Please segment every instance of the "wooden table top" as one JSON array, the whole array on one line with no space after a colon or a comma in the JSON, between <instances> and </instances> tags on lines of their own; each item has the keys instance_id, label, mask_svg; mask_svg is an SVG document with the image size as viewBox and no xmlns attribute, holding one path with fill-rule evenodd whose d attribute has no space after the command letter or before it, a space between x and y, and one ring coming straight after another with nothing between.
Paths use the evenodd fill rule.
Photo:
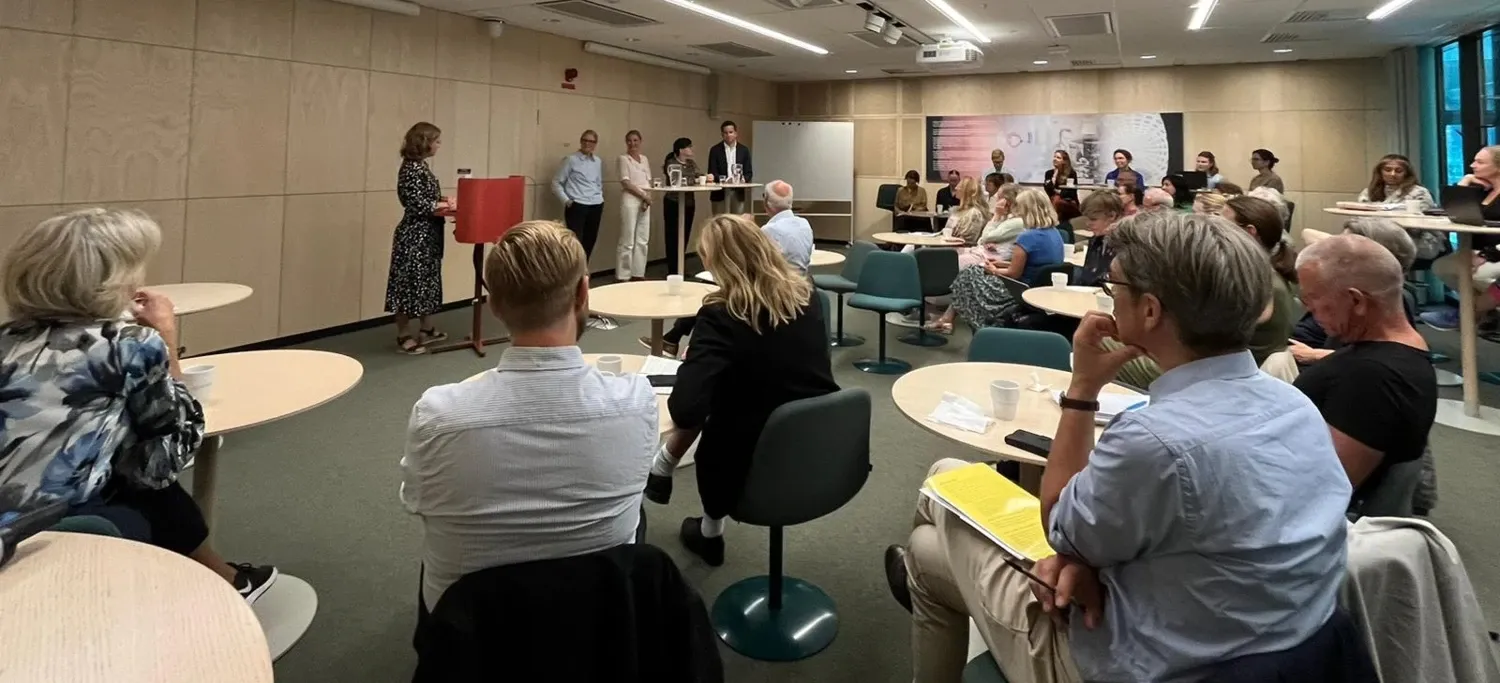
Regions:
<instances>
[{"instance_id":1,"label":"wooden table top","mask_svg":"<svg viewBox=\"0 0 1500 683\"><path fill-rule=\"evenodd\" d=\"M591 365L597 365L599 358L606 355L614 355L621 358L621 371L628 374L638 373L647 357L639 354L584 354L585 362ZM667 405L668 396L658 394L656 397L658 409L658 425L660 434L664 434L674 426L669 413ZM462 381L467 382L475 381L494 373L495 369L489 369L469 377Z\"/></svg>"},{"instance_id":2,"label":"wooden table top","mask_svg":"<svg viewBox=\"0 0 1500 683\"><path fill-rule=\"evenodd\" d=\"M245 600L222 578L192 560L157 547L116 538L75 533L43 532L22 543L10 563L0 573L0 661L0 680L21 682L84 683L107 681L118 683L268 683L274 680L271 659L261 625Z\"/></svg>"},{"instance_id":3,"label":"wooden table top","mask_svg":"<svg viewBox=\"0 0 1500 683\"><path fill-rule=\"evenodd\" d=\"M1097 287L1070 286L1060 289L1045 285L1025 289L1022 296L1026 303L1049 313L1077 318L1081 318L1088 312L1098 309L1096 296L1103 291Z\"/></svg>"},{"instance_id":4,"label":"wooden table top","mask_svg":"<svg viewBox=\"0 0 1500 683\"><path fill-rule=\"evenodd\" d=\"M1473 234L1500 234L1500 227L1479 226L1455 223L1446 217L1438 216L1397 216L1392 218L1397 224L1404 228L1435 231L1448 231Z\"/></svg>"},{"instance_id":5,"label":"wooden table top","mask_svg":"<svg viewBox=\"0 0 1500 683\"><path fill-rule=\"evenodd\" d=\"M199 356L181 361L184 368L201 365L215 366L211 398L204 408L208 435L220 435L269 423L311 410L345 394L357 385L363 375L363 367L357 360L340 354L314 350L280 349Z\"/></svg>"},{"instance_id":6,"label":"wooden table top","mask_svg":"<svg viewBox=\"0 0 1500 683\"><path fill-rule=\"evenodd\" d=\"M590 311L600 315L630 319L659 319L683 317L695 315L701 307L703 298L717 288L713 285L691 281L683 281L679 295L667 294L667 283L664 279L610 284L589 290Z\"/></svg>"},{"instance_id":7,"label":"wooden table top","mask_svg":"<svg viewBox=\"0 0 1500 683\"><path fill-rule=\"evenodd\" d=\"M1416 214L1408 213L1404 209L1394 210L1370 210L1350 209L1338 207L1324 207L1324 212L1336 215L1356 217L1376 217L1396 219L1401 218L1419 218L1426 217L1425 214Z\"/></svg>"},{"instance_id":8,"label":"wooden table top","mask_svg":"<svg viewBox=\"0 0 1500 683\"><path fill-rule=\"evenodd\" d=\"M843 263L846 259L845 255L841 253L829 250L815 249L811 255L810 266L815 267L828 266Z\"/></svg>"},{"instance_id":9,"label":"wooden table top","mask_svg":"<svg viewBox=\"0 0 1500 683\"><path fill-rule=\"evenodd\" d=\"M704 185L685 185L683 186L666 186L645 188L650 192L663 193L711 192L720 190L728 187L732 189L740 186Z\"/></svg>"},{"instance_id":10,"label":"wooden table top","mask_svg":"<svg viewBox=\"0 0 1500 683\"><path fill-rule=\"evenodd\" d=\"M938 435L993 455L1034 465L1046 466L1046 459L1004 444L1004 437L1017 430L1024 430L1048 437L1055 435L1062 409L1053 401L1050 391L1038 392L1026 389L1032 384L1032 374L1053 390L1066 390L1072 377L1069 372L1017 364L965 362L925 366L902 375L892 386L892 397L899 410L915 423ZM960 395L989 410L991 406L989 383L1001 379L1014 381L1023 386L1016 420L995 422L982 435L927 420L946 392ZM1140 393L1117 385L1109 385L1104 392L1134 396ZM1096 435L1104 430L1096 429Z\"/></svg>"},{"instance_id":11,"label":"wooden table top","mask_svg":"<svg viewBox=\"0 0 1500 683\"><path fill-rule=\"evenodd\" d=\"M944 246L951 247L962 246L964 241L960 238L946 237L939 235L925 235L913 233L882 232L873 234L871 238L877 241L892 244L931 247L939 247Z\"/></svg>"},{"instance_id":12,"label":"wooden table top","mask_svg":"<svg viewBox=\"0 0 1500 683\"><path fill-rule=\"evenodd\" d=\"M176 314L180 316L211 310L233 304L250 297L253 293L253 288L242 284L214 282L191 282L145 286L146 290L167 296L173 303Z\"/></svg>"}]
</instances>

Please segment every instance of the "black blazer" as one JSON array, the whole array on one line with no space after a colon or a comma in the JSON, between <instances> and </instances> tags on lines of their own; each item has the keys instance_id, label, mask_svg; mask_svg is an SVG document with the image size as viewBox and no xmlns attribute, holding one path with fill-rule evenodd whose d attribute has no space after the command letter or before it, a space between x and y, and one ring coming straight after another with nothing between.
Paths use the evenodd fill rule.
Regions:
<instances>
[{"instance_id":1,"label":"black blazer","mask_svg":"<svg viewBox=\"0 0 1500 683\"><path fill-rule=\"evenodd\" d=\"M474 683L496 681L610 681L614 683L723 683L723 673L717 638L702 601L663 550L647 544L628 544L590 554L497 567L467 574L447 589L430 615L420 601L414 644L419 656L413 683Z\"/></svg>"},{"instance_id":2,"label":"black blazer","mask_svg":"<svg viewBox=\"0 0 1500 683\"><path fill-rule=\"evenodd\" d=\"M703 428L696 458L700 498L709 517L730 515L739 499L759 436L772 410L787 402L831 393L840 389L832 375L826 329L820 304L814 300L802 308L797 318L772 329L764 318L758 334L749 325L731 316L722 302L701 307L685 361L678 370L668 406L673 422L682 428Z\"/></svg>"},{"instance_id":3,"label":"black blazer","mask_svg":"<svg viewBox=\"0 0 1500 683\"><path fill-rule=\"evenodd\" d=\"M1056 196L1060 193L1063 200L1074 202L1079 202L1078 192L1076 188L1059 187L1059 183L1054 182L1055 169L1048 169L1044 175L1044 188L1049 197ZM1071 169L1066 180L1072 180L1076 186L1078 176L1076 172Z\"/></svg>"},{"instance_id":4,"label":"black blazer","mask_svg":"<svg viewBox=\"0 0 1500 683\"><path fill-rule=\"evenodd\" d=\"M959 205L959 200L955 197L953 188L949 186L945 185L937 191L936 196L935 207L944 207L951 208Z\"/></svg>"},{"instance_id":5,"label":"black blazer","mask_svg":"<svg viewBox=\"0 0 1500 683\"><path fill-rule=\"evenodd\" d=\"M714 176L717 182L730 173L728 165L724 143L720 142L711 147L709 153L707 173ZM742 144L737 144L736 155L736 162L742 166L742 174L744 182L751 182L753 178L753 172L751 152L749 146ZM724 201L726 193L723 189L710 194L710 200L714 202ZM742 201L745 197L745 189L735 190L737 199Z\"/></svg>"}]
</instances>

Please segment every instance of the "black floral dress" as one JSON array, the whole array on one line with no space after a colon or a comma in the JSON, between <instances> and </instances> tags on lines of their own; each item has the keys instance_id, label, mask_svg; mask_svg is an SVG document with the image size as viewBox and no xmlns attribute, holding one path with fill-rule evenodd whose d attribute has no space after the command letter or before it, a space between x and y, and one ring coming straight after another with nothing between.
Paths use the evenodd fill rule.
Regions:
<instances>
[{"instance_id":1,"label":"black floral dress","mask_svg":"<svg viewBox=\"0 0 1500 683\"><path fill-rule=\"evenodd\" d=\"M398 197L404 209L403 217L394 233L385 307L386 312L418 317L436 313L442 304L441 267L444 249L444 218L433 215L434 207L441 197L440 184L425 161L404 159L398 174Z\"/></svg>"}]
</instances>

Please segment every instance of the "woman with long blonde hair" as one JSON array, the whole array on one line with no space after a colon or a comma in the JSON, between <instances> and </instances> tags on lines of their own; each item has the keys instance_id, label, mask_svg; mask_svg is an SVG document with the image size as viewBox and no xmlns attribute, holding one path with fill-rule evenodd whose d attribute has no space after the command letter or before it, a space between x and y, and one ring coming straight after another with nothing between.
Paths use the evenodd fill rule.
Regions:
<instances>
[{"instance_id":1,"label":"woman with long blonde hair","mask_svg":"<svg viewBox=\"0 0 1500 683\"><path fill-rule=\"evenodd\" d=\"M975 246L990 216L990 209L976 181L970 177L965 177L960 182L955 193L960 203L948 218L942 234L963 239L965 246Z\"/></svg>"},{"instance_id":2,"label":"woman with long blonde hair","mask_svg":"<svg viewBox=\"0 0 1500 683\"><path fill-rule=\"evenodd\" d=\"M1045 268L1062 263L1067 249L1057 228L1058 218L1052 203L1043 189L1027 188L1019 193L1011 215L1023 223L1024 229L1005 252L996 254L994 259L961 270L952 287L953 304L943 316L928 325L931 330L951 334L955 319L961 317L977 327L998 325L1018 303L1009 294L1004 283L1004 277L1031 284Z\"/></svg>"},{"instance_id":3,"label":"woman with long blonde hair","mask_svg":"<svg viewBox=\"0 0 1500 683\"><path fill-rule=\"evenodd\" d=\"M654 461L644 495L653 502L666 505L672 493L672 475L680 458L702 433L695 458L698 487L704 510L703 517L688 517L682 523L679 536L685 547L714 567L724 563L724 518L734 509L744 485L755 445L770 413L784 403L838 391L831 370L823 308L808 280L790 265L772 240L756 224L741 216L724 214L714 217L702 230L698 252L719 288L704 298L683 364L678 369L668 407L674 426Z\"/></svg>"}]
</instances>

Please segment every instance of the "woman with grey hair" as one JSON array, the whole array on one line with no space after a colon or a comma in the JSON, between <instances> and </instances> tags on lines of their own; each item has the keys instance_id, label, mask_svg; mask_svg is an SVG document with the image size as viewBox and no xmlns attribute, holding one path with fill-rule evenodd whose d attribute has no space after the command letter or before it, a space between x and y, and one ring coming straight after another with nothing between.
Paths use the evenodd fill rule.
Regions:
<instances>
[{"instance_id":1,"label":"woman with grey hair","mask_svg":"<svg viewBox=\"0 0 1500 683\"><path fill-rule=\"evenodd\" d=\"M114 525L122 536L186 555L220 575L253 603L278 576L275 567L228 563L209 545L207 525L198 506L176 481L205 437L203 409L180 380L176 318L171 300L143 288L146 267L161 246L160 227L142 212L82 209L52 218L24 232L3 258L3 297L13 320L0 326L0 436L0 527L31 509L64 504L68 514L101 517Z\"/></svg>"}]
</instances>

